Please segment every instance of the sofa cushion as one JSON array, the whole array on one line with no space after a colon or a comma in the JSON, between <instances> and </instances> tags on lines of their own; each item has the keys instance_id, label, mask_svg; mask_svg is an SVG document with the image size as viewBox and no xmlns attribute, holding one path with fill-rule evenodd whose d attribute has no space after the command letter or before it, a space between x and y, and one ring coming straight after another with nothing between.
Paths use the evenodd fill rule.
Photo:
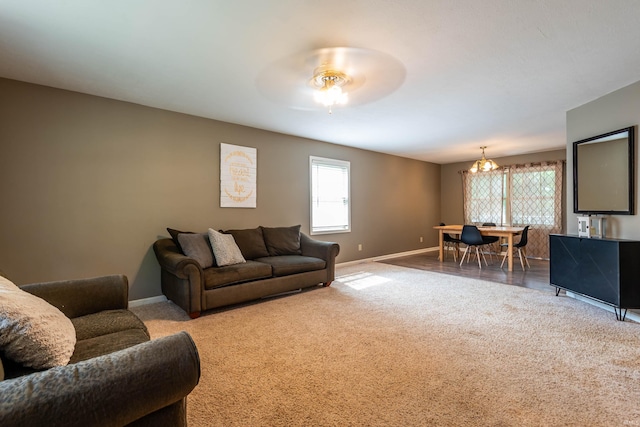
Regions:
<instances>
[{"instance_id":1,"label":"sofa cushion","mask_svg":"<svg viewBox=\"0 0 640 427\"><path fill-rule=\"evenodd\" d=\"M263 257L270 256L264 241L263 232L261 227L258 227L254 229L224 230L223 233L232 235L244 258L248 260Z\"/></svg>"},{"instance_id":2,"label":"sofa cushion","mask_svg":"<svg viewBox=\"0 0 640 427\"><path fill-rule=\"evenodd\" d=\"M150 340L147 332L140 329L134 328L95 337L78 341L74 352L69 363L75 363L111 353L117 351L125 349Z\"/></svg>"},{"instance_id":3,"label":"sofa cushion","mask_svg":"<svg viewBox=\"0 0 640 427\"><path fill-rule=\"evenodd\" d=\"M267 227L262 227L264 240L270 256L287 255L297 255L301 254L300 237L300 225L289 227L277 227L273 228Z\"/></svg>"},{"instance_id":4,"label":"sofa cushion","mask_svg":"<svg viewBox=\"0 0 640 427\"><path fill-rule=\"evenodd\" d=\"M27 367L38 369L46 369L56 366L66 365L69 361L76 343L76 336L74 327L70 320L57 308L42 299L23 290L4 277L0 277L0 352L3 356Z\"/></svg>"},{"instance_id":5,"label":"sofa cushion","mask_svg":"<svg viewBox=\"0 0 640 427\"><path fill-rule=\"evenodd\" d=\"M107 310L71 319L76 331L76 336L78 341L84 340L95 337L114 333L131 329L138 329L142 331L150 338L147 328L141 320L134 314L131 311L124 309L118 310Z\"/></svg>"},{"instance_id":6,"label":"sofa cushion","mask_svg":"<svg viewBox=\"0 0 640 427\"><path fill-rule=\"evenodd\" d=\"M214 265L214 257L207 233L182 233L178 235L178 239L182 248L184 254L198 262L203 269L208 268Z\"/></svg>"},{"instance_id":7,"label":"sofa cushion","mask_svg":"<svg viewBox=\"0 0 640 427\"><path fill-rule=\"evenodd\" d=\"M224 234L210 228L208 232L210 242L217 265L221 267L246 262L232 235Z\"/></svg>"},{"instance_id":8,"label":"sofa cushion","mask_svg":"<svg viewBox=\"0 0 640 427\"><path fill-rule=\"evenodd\" d=\"M256 261L271 265L273 270L273 275L277 277L301 273L309 271L321 270L326 267L326 262L323 260L318 258L296 255L282 255L280 256L260 258L255 260Z\"/></svg>"},{"instance_id":9,"label":"sofa cushion","mask_svg":"<svg viewBox=\"0 0 640 427\"><path fill-rule=\"evenodd\" d=\"M232 284L272 277L272 269L271 265L250 260L243 263L220 267L214 267L204 270L205 284L205 289L212 289Z\"/></svg>"}]
</instances>

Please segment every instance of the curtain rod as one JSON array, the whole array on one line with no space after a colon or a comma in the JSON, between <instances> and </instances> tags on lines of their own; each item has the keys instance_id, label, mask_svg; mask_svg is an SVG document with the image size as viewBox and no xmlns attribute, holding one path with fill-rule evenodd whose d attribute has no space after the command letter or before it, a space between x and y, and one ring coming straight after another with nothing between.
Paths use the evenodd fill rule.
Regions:
<instances>
[{"instance_id":1,"label":"curtain rod","mask_svg":"<svg viewBox=\"0 0 640 427\"><path fill-rule=\"evenodd\" d=\"M564 165L567 162L564 160L548 160L550 161L545 161L525 163L516 164L501 166L494 171L478 172L479 173L488 173L507 170L513 168L519 168L528 167L541 166L552 165L560 163ZM465 169L458 171L459 174L472 173Z\"/></svg>"}]
</instances>

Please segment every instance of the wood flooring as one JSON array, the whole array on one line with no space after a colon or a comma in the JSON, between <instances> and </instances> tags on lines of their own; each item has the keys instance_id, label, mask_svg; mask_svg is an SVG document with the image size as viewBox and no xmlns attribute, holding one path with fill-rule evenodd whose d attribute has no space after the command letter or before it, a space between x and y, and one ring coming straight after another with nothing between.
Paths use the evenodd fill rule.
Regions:
<instances>
[{"instance_id":1,"label":"wood flooring","mask_svg":"<svg viewBox=\"0 0 640 427\"><path fill-rule=\"evenodd\" d=\"M447 255L444 262L439 262L437 250L418 254L394 258L378 261L383 263L459 276L492 281L509 285L520 286L555 293L555 288L549 282L549 260L528 259L531 267L522 270L517 254L514 258L514 268L512 272L508 271L506 267L500 268L502 258L497 256L487 257L488 266L482 265L482 270L478 266L477 260L473 259L467 263L466 259L461 267L459 262L454 262L452 255Z\"/></svg>"},{"instance_id":2,"label":"wood flooring","mask_svg":"<svg viewBox=\"0 0 640 427\"><path fill-rule=\"evenodd\" d=\"M503 284L531 288L555 294L556 288L550 284L549 265L549 260L529 259L530 267L523 271L517 257L514 258L514 272L508 272L506 268L500 269L501 258L497 259L494 255L492 260L487 256L488 267L483 264L482 270L478 268L477 260L473 259L468 263L466 262L461 266L453 260L451 255L447 256L445 262L441 263L438 260L438 251L433 251L418 254L377 261L379 262L399 266L437 272L451 275L486 280ZM640 323L640 310L630 309L626 319L635 321ZM565 290L561 290L560 295L566 294Z\"/></svg>"}]
</instances>

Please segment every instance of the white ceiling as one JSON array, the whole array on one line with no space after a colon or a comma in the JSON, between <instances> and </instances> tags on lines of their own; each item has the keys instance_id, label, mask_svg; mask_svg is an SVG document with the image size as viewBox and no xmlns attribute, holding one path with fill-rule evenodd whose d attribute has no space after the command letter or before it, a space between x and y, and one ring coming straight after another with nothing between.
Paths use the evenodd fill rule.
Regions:
<instances>
[{"instance_id":1,"label":"white ceiling","mask_svg":"<svg viewBox=\"0 0 640 427\"><path fill-rule=\"evenodd\" d=\"M327 0L321 1L287 0L0 0L0 76L305 137L439 163L473 160L480 155L480 145L487 145L487 158L564 148L566 144L565 112L640 79L640 0ZM377 101L334 109L332 116L322 109L300 110L271 100L259 86L260 75L282 61L321 48L340 46L369 49L392 56L404 67L404 81L395 91ZM365 83L361 91L373 90ZM365 70L370 77L377 70Z\"/></svg>"}]
</instances>

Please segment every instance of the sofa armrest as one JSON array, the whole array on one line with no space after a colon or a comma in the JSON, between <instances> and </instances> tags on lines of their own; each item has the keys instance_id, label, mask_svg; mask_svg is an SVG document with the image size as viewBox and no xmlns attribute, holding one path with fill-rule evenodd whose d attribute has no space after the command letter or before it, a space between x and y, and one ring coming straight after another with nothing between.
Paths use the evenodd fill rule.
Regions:
<instances>
[{"instance_id":1,"label":"sofa armrest","mask_svg":"<svg viewBox=\"0 0 640 427\"><path fill-rule=\"evenodd\" d=\"M315 257L322 259L327 262L331 262L335 263L335 259L339 253L339 247L338 243L321 241L313 239L303 233L301 233L300 239L302 255Z\"/></svg>"},{"instance_id":2,"label":"sofa armrest","mask_svg":"<svg viewBox=\"0 0 640 427\"><path fill-rule=\"evenodd\" d=\"M20 288L45 300L59 309L68 317L73 318L106 310L123 309L128 308L128 278L123 275L111 275L92 278L67 280L21 285Z\"/></svg>"},{"instance_id":3,"label":"sofa armrest","mask_svg":"<svg viewBox=\"0 0 640 427\"><path fill-rule=\"evenodd\" d=\"M200 362L196 347L189 334L183 331L174 335L149 341L123 350L74 364L56 368L0 382L0 425L95 426L126 425L138 419L183 399L196 387L200 376Z\"/></svg>"},{"instance_id":4,"label":"sofa armrest","mask_svg":"<svg viewBox=\"0 0 640 427\"><path fill-rule=\"evenodd\" d=\"M175 245L172 239L164 238L166 239L159 239L154 243L153 248L161 268L171 273L177 277L183 279L187 279L190 275L185 271L188 265L194 266L202 274L202 268L198 262L182 253Z\"/></svg>"},{"instance_id":5,"label":"sofa armrest","mask_svg":"<svg viewBox=\"0 0 640 427\"><path fill-rule=\"evenodd\" d=\"M164 295L186 311L193 318L198 317L203 307L202 295L205 285L204 272L200 264L193 259L184 255L175 244L172 239L164 238L156 241L153 246L156 257L161 268L161 287Z\"/></svg>"}]
</instances>

